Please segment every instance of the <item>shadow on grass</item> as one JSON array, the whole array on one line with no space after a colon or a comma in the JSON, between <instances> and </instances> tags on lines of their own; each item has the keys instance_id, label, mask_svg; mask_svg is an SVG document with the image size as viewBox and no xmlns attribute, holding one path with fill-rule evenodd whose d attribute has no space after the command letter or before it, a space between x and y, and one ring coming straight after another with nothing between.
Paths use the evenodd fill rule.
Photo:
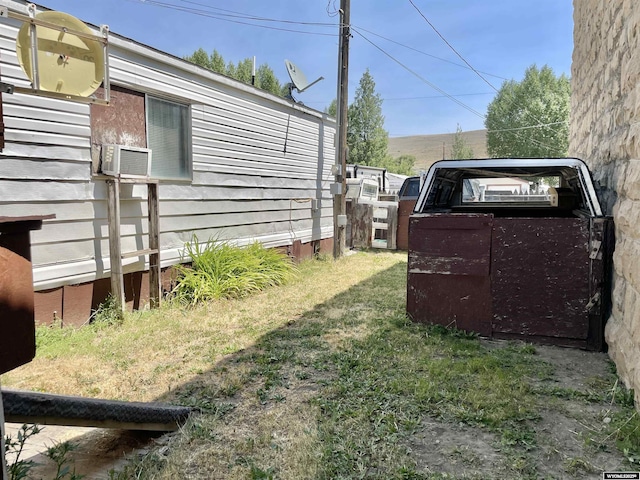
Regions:
<instances>
[{"instance_id":1,"label":"shadow on grass","mask_svg":"<svg viewBox=\"0 0 640 480\"><path fill-rule=\"evenodd\" d=\"M530 453L538 447L534 425L543 409L540 385L553 381L553 367L536 356L536 349L524 343L506 343L488 348L471 334L407 322L406 315L406 263L400 262L367 279L260 337L251 347L229 355L193 379L156 400L189 406L199 411L169 443L169 449L154 449L111 478L364 478L445 478L447 471L426 473L408 447L407 438L422 428L426 417L455 425L462 424L483 429L495 436L491 451L499 451L503 462L484 478L494 478L498 474L527 478L539 478L537 461ZM615 377L605 378L601 389L584 402L608 402L607 392ZM581 396L562 391L573 398Z\"/></svg>"}]
</instances>

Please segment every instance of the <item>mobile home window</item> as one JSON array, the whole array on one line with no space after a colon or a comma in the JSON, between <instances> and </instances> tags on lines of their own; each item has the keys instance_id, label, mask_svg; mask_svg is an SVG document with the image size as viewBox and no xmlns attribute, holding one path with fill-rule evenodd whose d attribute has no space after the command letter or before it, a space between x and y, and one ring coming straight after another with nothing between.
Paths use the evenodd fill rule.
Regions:
<instances>
[{"instance_id":1,"label":"mobile home window","mask_svg":"<svg viewBox=\"0 0 640 480\"><path fill-rule=\"evenodd\" d=\"M147 112L148 147L152 149L152 178L186 180L191 179L191 143L190 110L189 106L150 96L147 96Z\"/></svg>"}]
</instances>

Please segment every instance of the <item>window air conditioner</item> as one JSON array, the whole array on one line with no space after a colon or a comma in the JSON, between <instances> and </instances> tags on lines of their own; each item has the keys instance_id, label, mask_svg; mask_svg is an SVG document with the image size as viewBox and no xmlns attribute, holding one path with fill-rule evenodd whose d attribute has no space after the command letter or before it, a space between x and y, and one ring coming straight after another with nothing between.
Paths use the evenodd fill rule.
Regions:
<instances>
[{"instance_id":1,"label":"window air conditioner","mask_svg":"<svg viewBox=\"0 0 640 480\"><path fill-rule=\"evenodd\" d=\"M101 172L106 175L134 178L146 177L150 177L151 173L152 152L150 149L111 144L104 144L102 147Z\"/></svg>"}]
</instances>

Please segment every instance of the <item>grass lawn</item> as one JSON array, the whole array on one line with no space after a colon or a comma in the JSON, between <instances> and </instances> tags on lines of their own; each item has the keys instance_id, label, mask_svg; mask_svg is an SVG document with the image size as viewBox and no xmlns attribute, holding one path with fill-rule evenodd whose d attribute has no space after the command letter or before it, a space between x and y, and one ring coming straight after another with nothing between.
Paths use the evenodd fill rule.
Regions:
<instances>
[{"instance_id":1,"label":"grass lawn","mask_svg":"<svg viewBox=\"0 0 640 480\"><path fill-rule=\"evenodd\" d=\"M365 252L338 260L316 260L302 263L294 281L239 300L217 300L191 308L167 304L157 311L128 314L122 324L103 322L79 329L39 328L36 360L1 377L3 386L85 396L142 401L159 400L199 408L181 432L171 435L162 449L153 449L120 472L112 472L112 478L299 479L377 478L381 479L600 478L602 470L640 471L640 419L633 407L632 394L621 387L605 354L510 342L487 341L459 332L409 322L405 315L406 285L406 254Z\"/></svg>"}]
</instances>

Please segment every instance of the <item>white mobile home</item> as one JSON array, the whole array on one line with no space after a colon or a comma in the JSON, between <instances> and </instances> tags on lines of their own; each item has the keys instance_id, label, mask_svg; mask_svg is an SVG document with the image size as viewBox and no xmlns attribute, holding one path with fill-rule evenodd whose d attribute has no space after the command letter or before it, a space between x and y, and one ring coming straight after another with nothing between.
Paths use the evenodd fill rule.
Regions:
<instances>
[{"instance_id":1,"label":"white mobile home","mask_svg":"<svg viewBox=\"0 0 640 480\"><path fill-rule=\"evenodd\" d=\"M160 254L163 268L181 262L183 245L195 235L202 241L212 237L246 243L257 240L270 247L286 247L293 255L330 247L333 235L332 204L329 188L335 156L335 121L326 114L272 95L113 33L109 35L110 106L92 105L28 94L2 94L6 144L0 156L0 216L56 215L55 219L45 220L42 229L31 233L34 286L36 293L36 319L41 322L51 321L54 310L67 321L78 321L105 296L105 280L110 276L106 176L100 173L100 154L103 144L115 144L152 150L152 176L159 178ZM147 190L145 185L121 185L121 241L123 253L147 248ZM18 63L15 48L16 38L21 22L3 17L0 21L0 79L6 83L27 87L31 85ZM135 282L148 267L145 255L122 260L124 272L129 274L128 297L137 296ZM26 13L26 1L4 1L11 10Z\"/></svg>"}]
</instances>

